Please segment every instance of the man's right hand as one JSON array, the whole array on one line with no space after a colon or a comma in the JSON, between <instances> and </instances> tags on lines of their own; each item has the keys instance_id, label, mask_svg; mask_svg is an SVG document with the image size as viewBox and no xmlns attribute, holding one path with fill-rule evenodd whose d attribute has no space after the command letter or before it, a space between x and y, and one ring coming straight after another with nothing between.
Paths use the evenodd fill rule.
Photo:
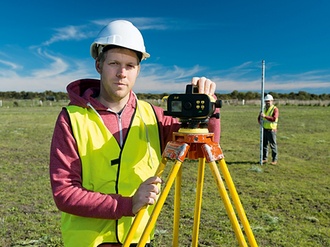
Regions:
<instances>
[{"instance_id":1,"label":"man's right hand","mask_svg":"<svg viewBox=\"0 0 330 247\"><path fill-rule=\"evenodd\" d=\"M136 214L143 207L147 205L153 205L156 201L157 196L160 192L159 186L156 186L161 183L162 183L162 181L160 177L154 176L155 177L151 177L145 181L141 184L136 192L133 197L133 205L132 210L133 214Z\"/></svg>"}]
</instances>

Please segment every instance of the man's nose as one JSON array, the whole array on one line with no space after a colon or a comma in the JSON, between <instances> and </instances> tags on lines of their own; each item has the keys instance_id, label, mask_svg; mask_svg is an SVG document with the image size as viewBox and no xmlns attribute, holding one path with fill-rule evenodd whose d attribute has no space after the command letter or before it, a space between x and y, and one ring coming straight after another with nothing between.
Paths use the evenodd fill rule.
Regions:
<instances>
[{"instance_id":1,"label":"man's nose","mask_svg":"<svg viewBox=\"0 0 330 247\"><path fill-rule=\"evenodd\" d=\"M117 77L125 77L126 75L126 68L124 66L120 66L118 69L117 73Z\"/></svg>"}]
</instances>

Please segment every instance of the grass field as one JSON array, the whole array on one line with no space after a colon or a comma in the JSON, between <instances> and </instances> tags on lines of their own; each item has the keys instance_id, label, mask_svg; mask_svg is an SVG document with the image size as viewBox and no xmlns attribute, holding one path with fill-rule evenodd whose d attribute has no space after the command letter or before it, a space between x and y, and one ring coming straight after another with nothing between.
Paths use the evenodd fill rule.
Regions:
<instances>
[{"instance_id":1,"label":"grass field","mask_svg":"<svg viewBox=\"0 0 330 247\"><path fill-rule=\"evenodd\" d=\"M259 110L258 106L224 106L221 111L222 126L221 145L231 175L235 184L252 229L259 246L330 246L330 134L329 127L330 120L329 107L304 106L280 106L280 116L278 137L279 153L279 162L277 166L259 165L259 127L256 120ZM49 149L54 123L60 110L60 106L28 107L0 108L0 246L62 246L60 231L60 214L53 202L50 189L48 170ZM232 227L208 167L206 167L199 241L199 246L238 246ZM182 201L180 223L180 246L189 246L191 241L196 183L197 161L184 161L183 169ZM155 246L171 246L172 236L173 192L172 190L158 219Z\"/></svg>"}]
</instances>

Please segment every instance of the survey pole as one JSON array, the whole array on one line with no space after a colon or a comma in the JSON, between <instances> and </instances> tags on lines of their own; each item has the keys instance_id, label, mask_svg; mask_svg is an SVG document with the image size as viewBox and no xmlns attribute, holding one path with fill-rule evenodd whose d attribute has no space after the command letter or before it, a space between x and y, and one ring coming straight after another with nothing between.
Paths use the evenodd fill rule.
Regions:
<instances>
[{"instance_id":1,"label":"survey pole","mask_svg":"<svg viewBox=\"0 0 330 247\"><path fill-rule=\"evenodd\" d=\"M263 112L264 108L264 93L265 75L265 60L262 60L262 65L261 82L261 106L260 113ZM264 136L263 127L263 118L260 117L260 165L263 165L263 134Z\"/></svg>"}]
</instances>

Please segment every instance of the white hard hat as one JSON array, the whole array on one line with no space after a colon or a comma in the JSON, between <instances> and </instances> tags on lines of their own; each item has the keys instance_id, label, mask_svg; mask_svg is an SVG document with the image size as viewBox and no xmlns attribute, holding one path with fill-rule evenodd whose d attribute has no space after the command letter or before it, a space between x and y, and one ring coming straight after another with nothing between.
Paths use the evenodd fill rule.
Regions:
<instances>
[{"instance_id":1,"label":"white hard hat","mask_svg":"<svg viewBox=\"0 0 330 247\"><path fill-rule=\"evenodd\" d=\"M274 100L272 96L273 95L267 94L264 99L264 101L273 101Z\"/></svg>"},{"instance_id":2,"label":"white hard hat","mask_svg":"<svg viewBox=\"0 0 330 247\"><path fill-rule=\"evenodd\" d=\"M97 37L92 44L90 48L90 52L92 57L96 59L102 50L104 46L111 45L119 46L133 50L142 53L142 60L150 57L150 54L147 53L144 45L144 41L142 35L138 29L130 22L125 20L117 20L112 22L111 22L100 31Z\"/></svg>"}]
</instances>

